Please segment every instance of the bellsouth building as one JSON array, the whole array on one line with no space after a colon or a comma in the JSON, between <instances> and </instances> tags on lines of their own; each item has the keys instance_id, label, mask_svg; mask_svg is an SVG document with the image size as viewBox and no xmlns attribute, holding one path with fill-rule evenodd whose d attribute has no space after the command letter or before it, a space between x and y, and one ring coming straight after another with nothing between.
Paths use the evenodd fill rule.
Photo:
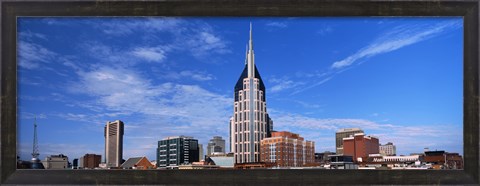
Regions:
<instances>
[{"instance_id":1,"label":"bellsouth building","mask_svg":"<svg viewBox=\"0 0 480 186\"><path fill-rule=\"evenodd\" d=\"M252 26L250 23L250 34L247 52L246 53L245 66L242 73L235 86L234 91L234 114L230 119L230 148L234 155L235 163L247 163L260 162L260 144L261 140L271 136L271 132L273 129L273 122L270 118L267 112L265 86L255 64L255 57L253 48L252 31Z\"/></svg>"}]
</instances>

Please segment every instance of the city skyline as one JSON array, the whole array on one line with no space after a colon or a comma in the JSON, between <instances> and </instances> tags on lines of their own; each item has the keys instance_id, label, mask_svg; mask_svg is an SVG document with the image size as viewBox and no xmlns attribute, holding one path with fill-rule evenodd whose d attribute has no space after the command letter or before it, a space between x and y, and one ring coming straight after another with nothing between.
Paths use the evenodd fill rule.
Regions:
<instances>
[{"instance_id":1,"label":"city skyline","mask_svg":"<svg viewBox=\"0 0 480 186\"><path fill-rule=\"evenodd\" d=\"M220 136L227 140L229 120L233 112L233 87L244 65L245 45L248 38L248 23L252 21L255 38L256 62L265 82L269 113L274 121L274 130L298 133L315 142L317 152L335 151L335 130L354 127L362 128L366 133L379 137L381 144L393 141L399 154L420 152L426 147L463 154L462 131L462 25L460 18L377 18L353 19L331 18L325 19L288 18L220 19L184 18L19 18L19 156L28 159L31 152L32 125L34 114L38 116L40 157L62 153L73 158L88 153L102 154L102 126L106 121L119 119L125 122L124 157L133 157L147 155L148 159L155 159L156 142L166 136L185 135L196 137L201 144L207 144L211 137Z\"/></svg>"}]
</instances>

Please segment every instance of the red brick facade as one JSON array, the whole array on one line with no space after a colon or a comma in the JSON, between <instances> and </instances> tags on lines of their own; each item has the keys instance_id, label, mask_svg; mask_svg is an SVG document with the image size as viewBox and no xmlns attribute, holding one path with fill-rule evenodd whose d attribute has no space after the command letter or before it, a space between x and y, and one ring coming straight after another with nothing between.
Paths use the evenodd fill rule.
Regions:
<instances>
[{"instance_id":1,"label":"red brick facade","mask_svg":"<svg viewBox=\"0 0 480 186\"><path fill-rule=\"evenodd\" d=\"M289 132L284 131L280 132L272 132L272 137L263 139L261 142L261 146L260 153L261 151L260 161L268 163L275 163L276 166L283 167L300 167L309 165L314 164L315 160L314 153L314 142L310 141L304 141L304 139L297 134Z\"/></svg>"},{"instance_id":2,"label":"red brick facade","mask_svg":"<svg viewBox=\"0 0 480 186\"><path fill-rule=\"evenodd\" d=\"M343 138L343 145L344 155L352 156L355 163L356 162L358 161L358 158L367 159L369 154L379 154L379 142L378 138L370 136L366 136L362 133L358 133L351 137Z\"/></svg>"},{"instance_id":3,"label":"red brick facade","mask_svg":"<svg viewBox=\"0 0 480 186\"><path fill-rule=\"evenodd\" d=\"M85 154L83 158L83 163L82 167L86 168L93 169L97 167L99 167L99 165L101 161L101 155L91 154Z\"/></svg>"}]
</instances>

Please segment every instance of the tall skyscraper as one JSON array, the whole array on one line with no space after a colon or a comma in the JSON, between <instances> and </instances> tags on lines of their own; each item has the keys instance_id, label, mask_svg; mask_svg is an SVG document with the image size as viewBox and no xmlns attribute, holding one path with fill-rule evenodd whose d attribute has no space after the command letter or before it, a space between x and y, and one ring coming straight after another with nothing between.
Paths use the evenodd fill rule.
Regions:
<instances>
[{"instance_id":1,"label":"tall skyscraper","mask_svg":"<svg viewBox=\"0 0 480 186\"><path fill-rule=\"evenodd\" d=\"M158 141L157 156L157 166L160 167L178 168L178 165L185 164L190 164L193 162L199 162L199 151L198 140L191 137L185 136L181 135L183 136L168 137L162 140Z\"/></svg>"},{"instance_id":2,"label":"tall skyscraper","mask_svg":"<svg viewBox=\"0 0 480 186\"><path fill-rule=\"evenodd\" d=\"M260 141L265 138L270 136L270 132L273 128L272 127L273 123L269 117L266 106L266 95L265 86L256 67L254 55L252 35L252 26L250 23L250 34L248 48L246 54L245 66L243 71L234 88L234 114L230 120L230 142L231 150L234 154L235 163L239 163L260 162Z\"/></svg>"},{"instance_id":3,"label":"tall skyscraper","mask_svg":"<svg viewBox=\"0 0 480 186\"><path fill-rule=\"evenodd\" d=\"M107 167L118 167L122 164L123 152L123 142L124 128L124 124L121 120L117 120L112 122L107 122L104 128L105 146L105 162Z\"/></svg>"},{"instance_id":4,"label":"tall skyscraper","mask_svg":"<svg viewBox=\"0 0 480 186\"><path fill-rule=\"evenodd\" d=\"M220 136L214 136L213 139L210 139L208 144L207 147L207 155L212 155L214 153L225 153L225 140Z\"/></svg>"},{"instance_id":5,"label":"tall skyscraper","mask_svg":"<svg viewBox=\"0 0 480 186\"><path fill-rule=\"evenodd\" d=\"M345 129L341 129L336 132L336 153L337 155L341 155L344 153L343 146L343 138L344 138L352 136L357 133L364 133L364 131L358 128L347 128Z\"/></svg>"}]
</instances>

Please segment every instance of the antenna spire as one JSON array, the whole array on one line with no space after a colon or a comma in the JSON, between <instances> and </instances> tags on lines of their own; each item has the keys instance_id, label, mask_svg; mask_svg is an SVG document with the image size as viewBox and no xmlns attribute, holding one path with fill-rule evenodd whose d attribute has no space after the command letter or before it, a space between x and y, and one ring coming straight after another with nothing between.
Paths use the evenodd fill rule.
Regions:
<instances>
[{"instance_id":1,"label":"antenna spire","mask_svg":"<svg viewBox=\"0 0 480 186\"><path fill-rule=\"evenodd\" d=\"M255 77L255 72L254 55L253 47L252 30L252 24L250 21L250 28L249 43L249 47L247 53L247 59L248 73L248 77Z\"/></svg>"},{"instance_id":2,"label":"antenna spire","mask_svg":"<svg viewBox=\"0 0 480 186\"><path fill-rule=\"evenodd\" d=\"M33 144L32 159L37 159L39 155L38 143L37 134L37 128L36 117L35 115L34 124L34 135Z\"/></svg>"},{"instance_id":3,"label":"antenna spire","mask_svg":"<svg viewBox=\"0 0 480 186\"><path fill-rule=\"evenodd\" d=\"M249 45L249 49L252 50L253 50L253 46L252 31L252 24L250 21L250 30Z\"/></svg>"},{"instance_id":4,"label":"antenna spire","mask_svg":"<svg viewBox=\"0 0 480 186\"><path fill-rule=\"evenodd\" d=\"M246 47L245 56L246 54L245 59L245 65L247 65L248 59L248 44L246 44Z\"/></svg>"}]
</instances>

